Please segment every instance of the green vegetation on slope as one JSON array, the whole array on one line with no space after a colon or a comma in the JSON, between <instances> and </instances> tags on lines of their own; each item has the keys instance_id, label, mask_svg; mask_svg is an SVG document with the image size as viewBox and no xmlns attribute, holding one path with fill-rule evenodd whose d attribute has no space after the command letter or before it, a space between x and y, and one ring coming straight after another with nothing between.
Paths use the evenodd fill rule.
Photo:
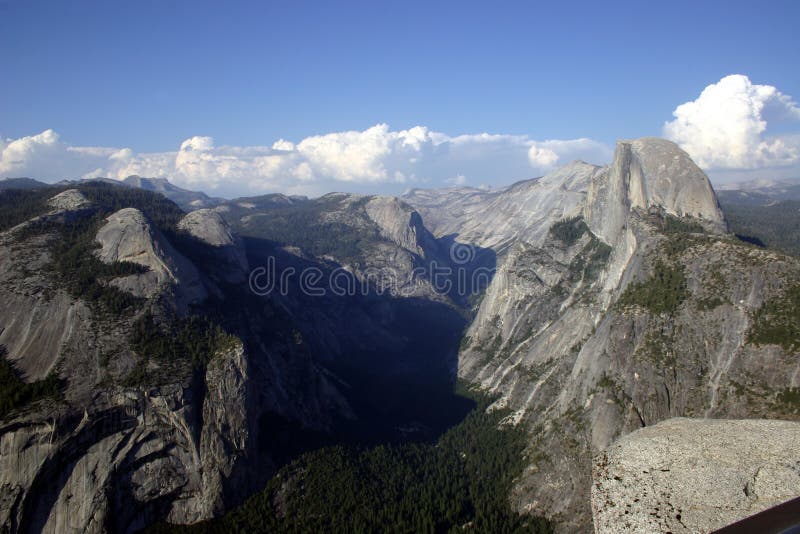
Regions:
<instances>
[{"instance_id":1,"label":"green vegetation on slope","mask_svg":"<svg viewBox=\"0 0 800 534\"><path fill-rule=\"evenodd\" d=\"M581 215L563 219L553 224L549 230L551 235L568 246L572 246L589 230Z\"/></svg>"},{"instance_id":2,"label":"green vegetation on slope","mask_svg":"<svg viewBox=\"0 0 800 534\"><path fill-rule=\"evenodd\" d=\"M791 287L779 296L764 303L753 315L753 322L748 333L748 342L758 344L777 344L790 351L800 350L800 284Z\"/></svg>"},{"instance_id":3,"label":"green vegetation on slope","mask_svg":"<svg viewBox=\"0 0 800 534\"><path fill-rule=\"evenodd\" d=\"M49 188L45 190L30 190L10 189L0 191L0 231L5 231L31 218L42 214L48 211L47 200L59 192L61 190Z\"/></svg>"},{"instance_id":4,"label":"green vegetation on slope","mask_svg":"<svg viewBox=\"0 0 800 534\"><path fill-rule=\"evenodd\" d=\"M362 450L343 447L329 447L305 454L282 470L270 481L265 489L219 520L184 529L161 524L155 531L227 532L453 532L469 529L475 532L552 532L550 524L544 519L517 515L511 510L508 500L512 480L521 472L527 437L522 430L511 428L498 429L497 425L506 414L503 410L485 413L488 402L481 398L476 409L459 424L442 435L437 444L413 443L379 446Z\"/></svg>"},{"instance_id":5,"label":"green vegetation on slope","mask_svg":"<svg viewBox=\"0 0 800 534\"><path fill-rule=\"evenodd\" d=\"M669 235L691 233L704 233L704 229L702 225L688 217L681 218L668 214L664 214L656 218L658 229L663 233Z\"/></svg>"},{"instance_id":6,"label":"green vegetation on slope","mask_svg":"<svg viewBox=\"0 0 800 534\"><path fill-rule=\"evenodd\" d=\"M174 232L180 219L184 214L176 204L157 193L140 189L97 182L89 182L67 186L56 186L39 189L10 189L0 191L0 231L6 230L27 220L51 211L47 201L54 196L68 189L77 189L89 200L93 203L93 208L105 216L126 207L134 207L142 211L159 229L170 234Z\"/></svg>"},{"instance_id":7,"label":"green vegetation on slope","mask_svg":"<svg viewBox=\"0 0 800 534\"><path fill-rule=\"evenodd\" d=\"M129 345L141 358L123 382L128 386L134 386L146 384L151 385L159 383L164 379L173 380L175 376L164 376L164 366L188 364L195 369L203 369L214 355L220 351L232 348L236 342L236 338L226 332L218 325L206 317L195 315L180 319L174 318L163 325L157 324L151 314L146 313L135 322L129 337ZM158 376L151 376L147 371L147 366L151 359L161 364Z\"/></svg>"},{"instance_id":8,"label":"green vegetation on slope","mask_svg":"<svg viewBox=\"0 0 800 534\"><path fill-rule=\"evenodd\" d=\"M119 314L139 304L142 300L107 284L112 278L147 272L148 268L128 262L116 262L107 264L99 260L94 254L101 246L94 240L97 232L104 222L103 217L98 215L88 219L81 219L69 224L52 226L58 237L52 244L52 269L71 295L115 314Z\"/></svg>"},{"instance_id":9,"label":"green vegetation on slope","mask_svg":"<svg viewBox=\"0 0 800 534\"><path fill-rule=\"evenodd\" d=\"M315 256L330 255L342 262L353 263L361 260L365 247L380 240L380 232L376 225L367 217L363 207L370 198L366 197L355 200L345 207L340 197L324 197L323 198L288 206L270 208L245 217L245 223L237 218L230 221L241 235L300 247L306 252Z\"/></svg>"},{"instance_id":10,"label":"green vegetation on slope","mask_svg":"<svg viewBox=\"0 0 800 534\"><path fill-rule=\"evenodd\" d=\"M619 305L624 306L638 305L655 314L668 313L674 313L689 295L683 265L672 266L658 259L652 268L652 275L648 280L629 285L619 300Z\"/></svg>"},{"instance_id":11,"label":"green vegetation on slope","mask_svg":"<svg viewBox=\"0 0 800 534\"><path fill-rule=\"evenodd\" d=\"M60 382L55 374L48 375L45 379L26 384L19 376L18 372L6 358L6 348L0 345L0 419L4 418L13 410L18 409L38 400L49 397L57 397L60 393Z\"/></svg>"},{"instance_id":12,"label":"green vegetation on slope","mask_svg":"<svg viewBox=\"0 0 800 534\"><path fill-rule=\"evenodd\" d=\"M589 242L579 255L574 258L570 264L569 269L569 275L570 281L575 281L582 280L587 284L595 281L606 265L611 254L612 248L592 234L590 234L591 238Z\"/></svg>"},{"instance_id":13,"label":"green vegetation on slope","mask_svg":"<svg viewBox=\"0 0 800 534\"><path fill-rule=\"evenodd\" d=\"M800 201L794 200L790 200L768 205L750 205L721 201L722 207L730 228L739 238L752 243L768 246L796 256L800 256Z\"/></svg>"},{"instance_id":14,"label":"green vegetation on slope","mask_svg":"<svg viewBox=\"0 0 800 534\"><path fill-rule=\"evenodd\" d=\"M800 414L800 388L796 387L790 387L778 392L776 396L776 400L773 404L774 407L781 412L788 415L796 415Z\"/></svg>"}]
</instances>

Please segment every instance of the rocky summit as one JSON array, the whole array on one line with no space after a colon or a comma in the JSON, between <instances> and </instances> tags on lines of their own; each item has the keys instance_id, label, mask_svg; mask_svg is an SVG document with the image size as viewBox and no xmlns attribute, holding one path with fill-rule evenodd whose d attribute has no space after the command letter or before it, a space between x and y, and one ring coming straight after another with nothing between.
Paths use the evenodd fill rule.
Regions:
<instances>
[{"instance_id":1,"label":"rocky summit","mask_svg":"<svg viewBox=\"0 0 800 534\"><path fill-rule=\"evenodd\" d=\"M800 263L796 257L734 236L707 177L680 147L663 139L620 140L609 166L577 162L501 189L412 190L400 197L332 193L318 198L270 195L223 201L177 189L163 181L131 177L125 186L96 181L0 191L4 215L0 229L0 332L3 381L0 416L0 527L9 532L129 532L209 521L221 529L318 530L320 517L366 526L380 516L426 529L419 501L412 512L396 487L409 487L429 506L450 506L440 514L446 528L555 530L565 532L708 531L799 494L795 453L797 439Z\"/></svg>"}]
</instances>

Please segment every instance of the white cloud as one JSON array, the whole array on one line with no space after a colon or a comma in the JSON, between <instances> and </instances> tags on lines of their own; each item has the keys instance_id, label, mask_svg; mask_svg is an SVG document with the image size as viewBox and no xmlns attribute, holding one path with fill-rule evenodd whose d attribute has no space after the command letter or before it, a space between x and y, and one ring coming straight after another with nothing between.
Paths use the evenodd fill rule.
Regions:
<instances>
[{"instance_id":1,"label":"white cloud","mask_svg":"<svg viewBox=\"0 0 800 534\"><path fill-rule=\"evenodd\" d=\"M294 143L283 139L279 139L279 140L275 142L272 146L273 150L286 151L294 151L295 147Z\"/></svg>"},{"instance_id":2,"label":"white cloud","mask_svg":"<svg viewBox=\"0 0 800 534\"><path fill-rule=\"evenodd\" d=\"M123 178L132 174L151 177L166 177L177 185L224 195L256 194L274 191L317 194L339 189L384 192L399 192L400 184L414 182L430 187L468 183L505 184L543 174L557 165L579 157L600 164L611 158L611 149L602 143L586 139L535 141L526 136L483 133L453 136L432 131L422 125L396 132L383 123L361 131L348 131L311 136L294 143L280 138L270 146L217 146L212 137L196 136L183 141L176 152L138 153L128 148L69 146L52 129L33 136L0 141L0 176L24 176L53 181L66 178L91 177Z\"/></svg>"},{"instance_id":3,"label":"white cloud","mask_svg":"<svg viewBox=\"0 0 800 534\"><path fill-rule=\"evenodd\" d=\"M463 174L458 174L450 178L445 179L444 182L449 185L456 186L462 186L466 184L466 178Z\"/></svg>"},{"instance_id":4,"label":"white cloud","mask_svg":"<svg viewBox=\"0 0 800 534\"><path fill-rule=\"evenodd\" d=\"M800 119L800 109L790 96L783 94L774 86L753 84L746 75L730 75L705 88L696 100L679 105L673 113L675 119L664 124L664 136L680 144L701 167L708 169L747 169L791 165L800 162L800 143L796 135L769 136L767 118L771 123L790 122L797 130L797 123Z\"/></svg>"},{"instance_id":5,"label":"white cloud","mask_svg":"<svg viewBox=\"0 0 800 534\"><path fill-rule=\"evenodd\" d=\"M528 151L528 157L533 167L548 167L554 165L558 160L558 155L551 149L535 145L532 145Z\"/></svg>"}]
</instances>

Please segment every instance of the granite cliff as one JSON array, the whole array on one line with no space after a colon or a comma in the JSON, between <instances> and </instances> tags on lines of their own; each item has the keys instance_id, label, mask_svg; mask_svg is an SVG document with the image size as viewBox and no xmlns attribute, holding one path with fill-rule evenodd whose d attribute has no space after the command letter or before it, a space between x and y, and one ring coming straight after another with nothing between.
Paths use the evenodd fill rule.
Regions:
<instances>
[{"instance_id":1,"label":"granite cliff","mask_svg":"<svg viewBox=\"0 0 800 534\"><path fill-rule=\"evenodd\" d=\"M592 458L620 436L671 417L797 417L796 412L783 401L798 383L797 346L762 333L759 318L792 300L800 269L797 259L747 245L729 235L710 182L684 152L668 141L647 138L619 143L611 166L580 172L586 167L579 163L523 185L532 189L551 182L575 201L568 211L548 202L548 210L525 215L526 232L509 232L488 242L502 250L496 274L477 309L459 353L458 376L499 397L495 404L515 410L507 423L526 426L531 434L528 465L511 497L517 510L554 517L564 531L591 529L590 496ZM456 212L442 227L445 232L479 237L468 217ZM470 213L481 212L521 187L486 194L484 207L475 200L476 192L466 194ZM428 191L425 206L436 196ZM505 228L523 223L506 223Z\"/></svg>"},{"instance_id":2,"label":"granite cliff","mask_svg":"<svg viewBox=\"0 0 800 534\"><path fill-rule=\"evenodd\" d=\"M180 211L172 211L173 225L165 224L163 215L172 209L150 194L119 198L117 189L92 185L60 193L43 202L43 213L0 233L0 272L3 278L0 341L7 360L19 374L20 389L54 379L60 392L17 405L0 415L0 525L11 532L130 532L162 519L177 523L191 523L217 515L264 484L278 461L280 443L272 443L284 421L322 432L337 418L350 415L346 401L293 336L290 317L268 301L247 304L247 292L226 294L239 303L224 314L224 305L214 303L217 287L204 269L230 261L229 243L203 243L211 238L180 231ZM161 218L156 223L146 214L148 210ZM113 211L120 202L133 205Z\"/></svg>"},{"instance_id":3,"label":"granite cliff","mask_svg":"<svg viewBox=\"0 0 800 534\"><path fill-rule=\"evenodd\" d=\"M0 235L0 344L18 394L0 417L0 525L13 532L133 531L159 520L187 524L219 515L261 487L281 463L323 439L433 437L444 421L431 416L430 403L448 406L455 376L496 398L492 407L511 410L503 425L515 425L529 433L524 469L509 497L515 511L552 518L562 531L590 531L593 457L624 467L626 445L671 418L798 418L800 260L748 244L731 235L707 177L680 148L666 141L648 138L619 142L610 166L573 162L545 176L500 189L413 190L399 198L332 193L316 199L275 195L214 202L187 213L149 189L175 193L162 182L128 180L132 188L95 182L33 189L6 199L10 213ZM619 489L602 474L608 496ZM439 269L449 272L440 286Z\"/></svg>"}]
</instances>

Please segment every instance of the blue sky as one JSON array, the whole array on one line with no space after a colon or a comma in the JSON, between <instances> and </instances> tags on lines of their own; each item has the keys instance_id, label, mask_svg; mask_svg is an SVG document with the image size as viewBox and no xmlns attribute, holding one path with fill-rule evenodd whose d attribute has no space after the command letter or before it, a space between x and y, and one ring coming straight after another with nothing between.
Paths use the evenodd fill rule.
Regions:
<instances>
[{"instance_id":1,"label":"blue sky","mask_svg":"<svg viewBox=\"0 0 800 534\"><path fill-rule=\"evenodd\" d=\"M796 36L799 2L401 2L261 2L95 1L55 2L0 0L0 45L3 51L0 90L0 149L5 148L0 175L35 174L42 179L117 174L130 170L160 172L181 184L226 194L275 190L312 193L333 189L395 192L408 186L495 185L537 175L571 157L606 159L615 139L663 134L678 105L697 100L705 88L733 74L744 75L751 85L721 91L733 100L746 93L765 108L749 119L768 122L743 148L770 154L754 158L704 153L695 122L708 113L697 113L672 129L673 136L720 181L738 177L791 175L795 171L799 113L791 98L800 96L800 41ZM173 162L185 142L197 158L190 172ZM409 135L393 135L420 126L429 134L414 133L419 154L408 153ZM584 144L540 145L551 140L581 140ZM485 133L501 136L492 141L473 137ZM93 153L67 148L106 147ZM728 150L743 149L734 139ZM8 151L15 140L28 142ZM299 150L302 140L317 139ZM757 87L773 87L771 95ZM332 137L346 132L363 134Z\"/></svg>"}]
</instances>

